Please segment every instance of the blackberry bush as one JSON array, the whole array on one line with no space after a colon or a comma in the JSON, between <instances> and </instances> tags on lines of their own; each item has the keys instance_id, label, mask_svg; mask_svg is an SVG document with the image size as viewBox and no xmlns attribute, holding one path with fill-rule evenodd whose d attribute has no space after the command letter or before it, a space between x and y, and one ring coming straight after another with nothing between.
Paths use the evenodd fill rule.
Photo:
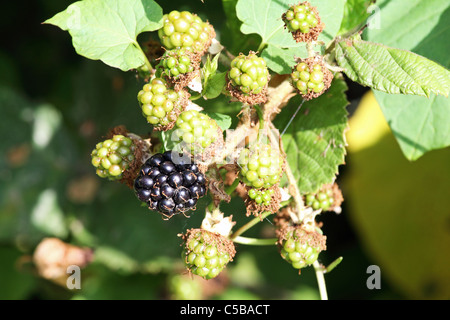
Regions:
<instances>
[{"instance_id":1,"label":"blackberry bush","mask_svg":"<svg viewBox=\"0 0 450 320\"><path fill-rule=\"evenodd\" d=\"M114 181L131 181L136 205L124 204L130 217L143 207L160 213L166 222L149 223L144 226L128 225L135 218L123 219L123 210L119 210L120 218L108 211L108 224L114 232L98 237L100 243L112 244L122 242L121 234L127 234L127 244L118 251L137 250L129 257L139 257L133 264L133 270L177 272L180 260L174 260L173 237L179 233L184 241L182 261L190 273L210 280L215 278L236 255L235 245L278 245L282 259L268 262L274 271L283 258L299 270L312 264L318 279L321 297L326 298L324 275L333 269L320 264L319 254L326 249L325 240L317 215L339 213L343 197L335 182L347 151L346 131L352 130L348 123L347 82L354 81L373 89L383 105L383 112L409 159L413 161L426 152L448 144L440 130L448 123L443 100L433 96L424 116L422 101L405 100L408 107L401 113L403 121L397 120L398 94L425 96L450 94L450 73L445 67L414 53L368 41L396 31L403 35L406 30L369 28L365 33L359 25L367 16L351 1L306 1L295 4L271 0L244 0L224 2L224 11L229 20L221 22L220 39L211 23L188 11L166 10L172 3L150 0L77 1L65 11L46 21L70 32L76 50L83 56L133 74L126 81L115 74L112 80L115 102L122 107L119 114L113 115L112 99L103 99L109 110L92 111L85 107L80 114L90 114L89 120L107 112L112 116L99 119L120 119L132 123L133 112L142 114L147 121L138 140L127 134L116 134L96 145L90 156L99 176ZM433 28L433 33L410 41L414 36L402 38L402 46L413 48L420 42L441 39L442 35ZM91 137L101 125L89 127L90 121L77 123L79 116L67 122L83 131L83 138ZM264 238L246 237L244 233L258 223L270 222L264 228ZM131 109L132 101L124 105L125 85L136 92L140 108ZM161 256L147 264L140 249L160 247ZM102 186L98 207L118 194ZM424 9L412 1L405 13ZM33 114L38 130L41 116L39 107ZM19 150L7 150L9 162ZM43 147L37 133L32 145ZM186 219L193 211L202 220ZM438 46L421 46L421 53ZM381 10L392 10L391 0ZM401 19L413 19L416 15L403 15ZM183 6L188 10L192 7L188 0ZM445 51L431 56L446 57ZM95 226L100 223L88 221L86 225ZM264 135L269 142L261 142ZM352 18L353 12L362 13Z\"/></svg>"},{"instance_id":2,"label":"blackberry bush","mask_svg":"<svg viewBox=\"0 0 450 320\"><path fill-rule=\"evenodd\" d=\"M199 170L197 165L191 162L190 158L185 155L179 154L170 150L162 154L160 153L154 155L146 161L135 181L134 188L137 198L148 206L148 208L159 212L164 216L168 218L181 213L185 214L190 210L195 210L198 199L206 195L207 191L206 186L206 178Z\"/></svg>"}]
</instances>

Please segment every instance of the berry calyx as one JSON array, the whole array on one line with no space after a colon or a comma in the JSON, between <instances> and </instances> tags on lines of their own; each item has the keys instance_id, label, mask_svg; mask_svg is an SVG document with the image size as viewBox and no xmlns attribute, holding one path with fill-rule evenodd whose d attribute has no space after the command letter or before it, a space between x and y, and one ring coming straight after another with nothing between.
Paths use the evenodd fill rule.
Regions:
<instances>
[{"instance_id":1,"label":"berry calyx","mask_svg":"<svg viewBox=\"0 0 450 320\"><path fill-rule=\"evenodd\" d=\"M202 19L195 14L185 11L181 12L174 10L163 16L163 27L157 31L162 44L167 49L171 49L183 47L188 48L192 48L193 52L201 56L205 53L211 44L213 38L215 38L215 32L213 27L207 22L202 21Z\"/></svg>"},{"instance_id":2,"label":"berry calyx","mask_svg":"<svg viewBox=\"0 0 450 320\"><path fill-rule=\"evenodd\" d=\"M263 144L255 143L248 147L243 149L240 154L238 160L238 164L241 168L240 172L240 176L243 182L249 187L259 189L264 188L268 189L280 181L283 170L284 161L279 151L274 148L269 144Z\"/></svg>"},{"instance_id":3,"label":"berry calyx","mask_svg":"<svg viewBox=\"0 0 450 320\"><path fill-rule=\"evenodd\" d=\"M91 163L96 169L96 174L102 178L107 178L110 180L118 180L122 179L124 171L127 170L135 159L135 151L136 147L132 139L118 133L111 138L97 144L95 148L91 153Z\"/></svg>"},{"instance_id":4,"label":"berry calyx","mask_svg":"<svg viewBox=\"0 0 450 320\"><path fill-rule=\"evenodd\" d=\"M229 262L232 261L236 252L234 244L231 240L217 233L215 233L202 229L189 229L182 237L184 241L183 254L186 267L190 272L199 276L205 279L212 279L219 275Z\"/></svg>"},{"instance_id":5,"label":"berry calyx","mask_svg":"<svg viewBox=\"0 0 450 320\"><path fill-rule=\"evenodd\" d=\"M292 85L295 89L306 101L317 97L321 95L330 87L333 75L324 64L320 57L314 57L302 60L293 68L290 78Z\"/></svg>"},{"instance_id":6,"label":"berry calyx","mask_svg":"<svg viewBox=\"0 0 450 320\"><path fill-rule=\"evenodd\" d=\"M241 53L231 61L231 68L227 74L228 81L227 88L231 95L242 102L251 105L267 102L266 93L269 80L269 72L265 61L262 57L258 57L256 53L251 50L248 56Z\"/></svg>"},{"instance_id":7,"label":"berry calyx","mask_svg":"<svg viewBox=\"0 0 450 320\"><path fill-rule=\"evenodd\" d=\"M168 130L172 128L178 116L184 109L188 101L188 93L182 90L178 92L170 88L165 80L161 78L153 78L150 82L145 84L139 92L137 97L141 107L143 116L147 119L147 122L153 125L155 130L164 131Z\"/></svg>"},{"instance_id":8,"label":"berry calyx","mask_svg":"<svg viewBox=\"0 0 450 320\"><path fill-rule=\"evenodd\" d=\"M287 226L277 230L278 242L277 242L279 251L282 258L292 265L296 269L301 269L314 263L318 258L320 252L326 249L326 237L317 231L306 231L300 224L295 226Z\"/></svg>"},{"instance_id":9,"label":"berry calyx","mask_svg":"<svg viewBox=\"0 0 450 320\"><path fill-rule=\"evenodd\" d=\"M205 176L199 170L197 165L186 155L170 151L166 151L164 154L158 153L149 158L144 164L134 182L134 187L135 193L139 200L147 204L148 208L159 212L167 218L180 213L184 214L190 210L195 210L198 199L202 197L207 193Z\"/></svg>"},{"instance_id":10,"label":"berry calyx","mask_svg":"<svg viewBox=\"0 0 450 320\"><path fill-rule=\"evenodd\" d=\"M311 6L309 2L305 1L292 6L282 15L282 20L284 21L285 27L288 31L292 33L293 38L298 42L311 42L317 40L319 35L324 28L324 24L321 20L316 7Z\"/></svg>"},{"instance_id":11,"label":"berry calyx","mask_svg":"<svg viewBox=\"0 0 450 320\"><path fill-rule=\"evenodd\" d=\"M205 114L195 110L188 110L181 113L175 123L174 130L175 138L177 138L183 143L183 147L185 147L194 155L198 153L202 153L205 149L211 146L218 138L222 136L222 132L216 121Z\"/></svg>"}]
</instances>

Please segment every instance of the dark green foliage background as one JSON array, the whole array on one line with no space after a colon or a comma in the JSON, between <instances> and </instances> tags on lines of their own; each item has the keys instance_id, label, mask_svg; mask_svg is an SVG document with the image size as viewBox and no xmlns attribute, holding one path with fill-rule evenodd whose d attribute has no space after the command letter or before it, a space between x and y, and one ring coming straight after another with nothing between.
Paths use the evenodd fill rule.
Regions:
<instances>
[{"instance_id":1,"label":"dark green foliage background","mask_svg":"<svg viewBox=\"0 0 450 320\"><path fill-rule=\"evenodd\" d=\"M39 0L29 2L25 11L22 3L10 1L1 12L0 25L2 44L0 51L0 104L1 118L0 219L0 299L167 299L167 279L179 271L174 267L180 267L180 239L176 236L188 228L199 226L209 198L205 198L189 220L179 215L168 221L140 206L132 191L123 185L98 179L98 188L92 200L82 203L74 202L67 192L69 184L80 177L96 177L90 162L90 152L110 127L122 124L136 134L149 134L149 128L138 107L136 95L142 83L133 72L124 73L98 62L79 57L73 49L69 35L53 26L40 23L66 8L73 1L63 0ZM301 276L279 257L275 247L250 247L238 245L236 259L228 268L233 276L227 291L213 298L252 299L314 299L319 297L313 268L304 269ZM375 263L362 246L347 218L345 202L342 215L327 214L322 217L328 250L320 255L320 261L327 265L340 256L345 257L341 265L326 277L330 299L374 299L407 298L383 279L382 290L368 290L366 286L367 266ZM31 255L35 247L43 237L56 235L64 240L78 245L95 247L98 257L83 273L82 289L75 292L63 289L34 275L31 265L18 266L19 259ZM211 0L186 2L187 1L159 1L165 12L175 9L196 12L222 32L221 42L234 54L258 48L259 40L256 35L235 37L237 25L226 25L226 15L219 1ZM42 192L48 189L55 190L62 219L61 225L46 228L32 221L31 215ZM48 145L42 150L32 147L33 120L38 109L59 115L60 123ZM226 98L218 98L210 102L198 101L201 105L220 113L227 113L233 116L239 111L239 104L229 104ZM13 167L8 164L5 154L13 148L24 144L32 149L24 164ZM232 212L238 227L247 221L242 201L237 197L231 203L222 205L223 212ZM349 82L348 100L352 102L351 110L366 90ZM270 217L248 232L248 236L262 237L272 226ZM339 179L345 176L347 168L342 166ZM232 7L236 1L225 1ZM297 105L290 105L292 111Z\"/></svg>"}]
</instances>

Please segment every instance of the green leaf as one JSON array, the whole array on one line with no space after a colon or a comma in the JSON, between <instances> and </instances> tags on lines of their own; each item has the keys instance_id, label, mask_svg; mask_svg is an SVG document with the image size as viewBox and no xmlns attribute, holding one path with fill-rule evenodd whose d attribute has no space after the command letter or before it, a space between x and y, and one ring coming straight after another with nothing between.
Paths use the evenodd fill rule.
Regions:
<instances>
[{"instance_id":1,"label":"green leaf","mask_svg":"<svg viewBox=\"0 0 450 320\"><path fill-rule=\"evenodd\" d=\"M298 185L301 193L316 192L323 184L332 182L338 172L338 166L344 163L344 158L346 153L344 133L347 127L347 114L346 107L348 103L345 93L347 89L346 83L341 79L335 79L328 91L318 98L305 102L301 107L300 111L286 130L282 137L283 146L287 156L287 160L295 178L298 179ZM276 126L282 133L292 116L297 105L289 104L275 120Z\"/></svg>"},{"instance_id":2,"label":"green leaf","mask_svg":"<svg viewBox=\"0 0 450 320\"><path fill-rule=\"evenodd\" d=\"M232 123L232 118L228 115L217 113L213 113L205 112L208 116L215 120L219 127L224 131L230 128Z\"/></svg>"},{"instance_id":3,"label":"green leaf","mask_svg":"<svg viewBox=\"0 0 450 320\"><path fill-rule=\"evenodd\" d=\"M292 72L292 68L296 65L295 57L307 57L307 51L304 46L291 48L285 48L287 49L277 47L271 44L269 44L267 48L263 51L261 55L265 60L269 69L279 74L288 74Z\"/></svg>"},{"instance_id":4,"label":"green leaf","mask_svg":"<svg viewBox=\"0 0 450 320\"><path fill-rule=\"evenodd\" d=\"M218 60L221 53L217 53L211 61L210 55L208 55L205 63L201 70L202 77L202 81L203 89L202 94L205 99L211 99L215 98L220 95L226 83L226 78L225 80L226 73L217 73L218 64Z\"/></svg>"},{"instance_id":5,"label":"green leaf","mask_svg":"<svg viewBox=\"0 0 450 320\"><path fill-rule=\"evenodd\" d=\"M369 18L371 10L368 10L373 2L376 2L373 0L347 0L344 9L344 15L341 26L339 32L340 35L344 34L353 30L359 27Z\"/></svg>"},{"instance_id":6,"label":"green leaf","mask_svg":"<svg viewBox=\"0 0 450 320\"><path fill-rule=\"evenodd\" d=\"M211 55L207 55L206 61L204 65L201 69L201 75L202 73L204 83L206 83L210 77L216 73L218 66L218 59L220 55L220 51L218 54L217 53L211 61Z\"/></svg>"},{"instance_id":7,"label":"green leaf","mask_svg":"<svg viewBox=\"0 0 450 320\"><path fill-rule=\"evenodd\" d=\"M221 72L223 73L216 73L210 77L204 87L203 94L204 98L209 99L213 99L219 96L222 92L222 91L226 84L226 72Z\"/></svg>"},{"instance_id":8,"label":"green leaf","mask_svg":"<svg viewBox=\"0 0 450 320\"><path fill-rule=\"evenodd\" d=\"M238 0L222 0L222 4L224 12L226 16L226 20L224 25L222 28L222 32L220 38L220 42L226 47L228 51L236 55L242 52L248 52L252 48L257 47L260 39L256 34L243 35L240 30L242 23L238 18L236 14L236 7Z\"/></svg>"},{"instance_id":9,"label":"green leaf","mask_svg":"<svg viewBox=\"0 0 450 320\"><path fill-rule=\"evenodd\" d=\"M74 47L77 53L89 59L100 60L109 65L125 71L137 68L145 64L146 58L136 39L140 33L159 29L162 25L162 8L152 0L130 0L126 1L114 0L85 0L73 3L64 11L45 21L44 23L53 24L70 33Z\"/></svg>"},{"instance_id":10,"label":"green leaf","mask_svg":"<svg viewBox=\"0 0 450 320\"><path fill-rule=\"evenodd\" d=\"M367 42L362 40L359 34L356 34L350 38L345 39L337 43L336 50L336 59L339 65L345 69L344 71L349 78L364 85L386 93L399 94L411 94L429 97L431 93L440 94L448 97L450 89L450 72L446 69L438 64L426 58L409 51L393 48L378 44Z\"/></svg>"},{"instance_id":11,"label":"green leaf","mask_svg":"<svg viewBox=\"0 0 450 320\"><path fill-rule=\"evenodd\" d=\"M406 158L410 160L416 160L428 151L445 147L450 145L450 102L447 98L433 95L431 98L419 97L394 96L380 92L375 92L375 96L392 131L396 137L403 152Z\"/></svg>"},{"instance_id":12,"label":"green leaf","mask_svg":"<svg viewBox=\"0 0 450 320\"><path fill-rule=\"evenodd\" d=\"M241 28L242 33L247 34L255 33L260 35L264 44L271 44L278 47L287 48L300 46L293 39L291 34L284 28L284 23L281 18L282 14L292 5L292 0L281 0L277 1L267 0L239 0L236 7L237 16L243 23ZM327 43L332 40L339 30L343 14L345 2L344 0L321 1L317 0L313 0L309 2L318 9L321 19L325 24L325 28L318 40Z\"/></svg>"},{"instance_id":13,"label":"green leaf","mask_svg":"<svg viewBox=\"0 0 450 320\"><path fill-rule=\"evenodd\" d=\"M434 37L433 42L439 37L444 37L448 40L448 32L450 25L448 24L450 3L446 0L429 0L425 1L421 0L395 1L385 0L378 0L375 4L379 7L378 18L374 17L374 21L379 20L378 26L369 27L364 31L369 41L382 43L388 46L409 50L420 53L413 49L420 45L423 40ZM447 43L446 61L439 61L445 66L449 60L448 51L448 45ZM438 60L433 57L426 55L429 59ZM431 47L429 52L434 51Z\"/></svg>"},{"instance_id":14,"label":"green leaf","mask_svg":"<svg viewBox=\"0 0 450 320\"><path fill-rule=\"evenodd\" d=\"M448 42L448 37L450 14L450 3L445 0L436 0L422 1L418 0L402 1L377 0L377 4L380 8L379 14L380 28L366 28L365 33L368 40L411 51L428 58L448 68L450 67L450 60ZM395 95L387 95L381 92L375 92L375 96L405 156L410 160L415 160L428 151L449 146L450 100L432 96L430 100L416 96L407 96L399 97ZM395 32L386 32L389 30L395 30Z\"/></svg>"}]
</instances>

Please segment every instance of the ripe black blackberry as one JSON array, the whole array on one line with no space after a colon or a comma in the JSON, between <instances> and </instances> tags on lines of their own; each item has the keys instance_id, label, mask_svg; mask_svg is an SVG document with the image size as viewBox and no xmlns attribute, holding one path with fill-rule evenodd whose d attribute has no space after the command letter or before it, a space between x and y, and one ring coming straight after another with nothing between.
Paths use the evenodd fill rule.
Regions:
<instances>
[{"instance_id":1,"label":"ripe black blackberry","mask_svg":"<svg viewBox=\"0 0 450 320\"><path fill-rule=\"evenodd\" d=\"M176 214L185 213L190 210L195 210L198 199L204 196L207 193L205 176L199 170L197 165L191 161L188 156L170 150L163 153L159 153L154 155L145 162L135 180L134 186L135 192L139 200L146 203L149 209L158 211L167 218L169 218Z\"/></svg>"}]
</instances>

